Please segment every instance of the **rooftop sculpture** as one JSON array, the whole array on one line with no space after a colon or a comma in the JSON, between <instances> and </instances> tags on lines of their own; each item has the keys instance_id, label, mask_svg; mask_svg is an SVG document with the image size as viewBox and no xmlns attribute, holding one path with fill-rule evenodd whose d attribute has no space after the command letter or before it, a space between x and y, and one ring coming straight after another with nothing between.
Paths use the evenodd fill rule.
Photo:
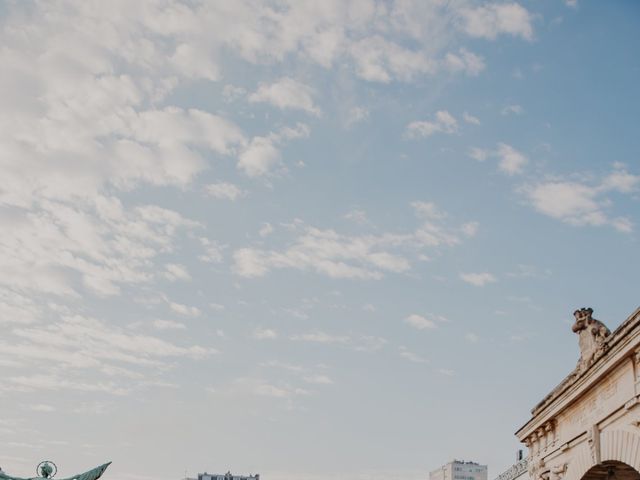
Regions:
<instances>
[{"instance_id":1,"label":"rooftop sculpture","mask_svg":"<svg viewBox=\"0 0 640 480\"><path fill-rule=\"evenodd\" d=\"M589 308L582 308L574 311L575 322L572 326L572 331L579 335L580 359L578 363L578 369L583 370L587 368L605 352L606 348L606 340L611 334L610 330L600 321L592 317L593 309Z\"/></svg>"}]
</instances>

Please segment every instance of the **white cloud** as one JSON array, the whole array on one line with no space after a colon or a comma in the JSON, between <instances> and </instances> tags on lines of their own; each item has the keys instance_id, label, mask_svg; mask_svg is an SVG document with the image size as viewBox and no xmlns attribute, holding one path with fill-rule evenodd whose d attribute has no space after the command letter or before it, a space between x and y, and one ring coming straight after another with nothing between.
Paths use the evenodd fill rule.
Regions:
<instances>
[{"instance_id":1,"label":"white cloud","mask_svg":"<svg viewBox=\"0 0 640 480\"><path fill-rule=\"evenodd\" d=\"M325 385L329 385L334 383L332 379L326 375L318 374L320 375L311 375L303 377L304 381L308 383L315 384Z\"/></svg>"},{"instance_id":2,"label":"white cloud","mask_svg":"<svg viewBox=\"0 0 640 480\"><path fill-rule=\"evenodd\" d=\"M640 183L640 175L634 175L627 172L625 165L616 163L614 166L614 171L603 179L602 183L599 189L603 191L615 190L621 193L632 193L638 190Z\"/></svg>"},{"instance_id":3,"label":"white cloud","mask_svg":"<svg viewBox=\"0 0 640 480\"><path fill-rule=\"evenodd\" d=\"M462 28L468 35L493 40L500 34L508 34L514 36L518 36L529 41L533 39L533 15L526 9L517 3L501 3L499 4L487 4L473 8L462 8L460 12L462 23Z\"/></svg>"},{"instance_id":4,"label":"white cloud","mask_svg":"<svg viewBox=\"0 0 640 480\"><path fill-rule=\"evenodd\" d=\"M572 225L579 226L585 225L596 226L609 225L621 232L626 233L633 231L633 222L625 217L612 217L606 212L611 208L612 202L605 194L612 192L627 194L634 194L640 185L640 176L629 174L624 165L615 164L613 172L594 184L589 184L577 181L551 180L531 185L526 185L520 189L534 209L546 215Z\"/></svg>"},{"instance_id":5,"label":"white cloud","mask_svg":"<svg viewBox=\"0 0 640 480\"><path fill-rule=\"evenodd\" d=\"M479 340L479 338L477 334L470 332L469 332L465 334L465 340L471 343L477 343Z\"/></svg>"},{"instance_id":6,"label":"white cloud","mask_svg":"<svg viewBox=\"0 0 640 480\"><path fill-rule=\"evenodd\" d=\"M352 208L349 212L345 214L343 218L347 220L353 221L355 223L359 225L367 225L371 224L370 220L369 220L365 211L357 208Z\"/></svg>"},{"instance_id":7,"label":"white cloud","mask_svg":"<svg viewBox=\"0 0 640 480\"><path fill-rule=\"evenodd\" d=\"M258 232L260 237L266 237L270 235L274 230L273 226L268 222L265 222L261 227Z\"/></svg>"},{"instance_id":8,"label":"white cloud","mask_svg":"<svg viewBox=\"0 0 640 480\"><path fill-rule=\"evenodd\" d=\"M436 323L432 320L425 317L421 315L416 314L412 314L404 319L404 322L415 328L420 330L427 329L433 329L437 327Z\"/></svg>"},{"instance_id":9,"label":"white cloud","mask_svg":"<svg viewBox=\"0 0 640 480\"><path fill-rule=\"evenodd\" d=\"M499 143L496 153L495 153L499 159L499 169L509 175L513 175L521 173L524 167L528 162L527 157L511 146L504 143Z\"/></svg>"},{"instance_id":10,"label":"white cloud","mask_svg":"<svg viewBox=\"0 0 640 480\"><path fill-rule=\"evenodd\" d=\"M410 204L415 211L418 217L433 220L440 220L445 218L446 214L439 209L436 204L432 202L415 201Z\"/></svg>"},{"instance_id":11,"label":"white cloud","mask_svg":"<svg viewBox=\"0 0 640 480\"><path fill-rule=\"evenodd\" d=\"M521 152L510 145L500 142L494 150L484 149L476 147L472 147L469 151L468 155L475 160L480 161L484 161L489 157L498 159L498 169L502 172L510 176L521 174L525 166L528 162L528 158Z\"/></svg>"},{"instance_id":12,"label":"white cloud","mask_svg":"<svg viewBox=\"0 0 640 480\"><path fill-rule=\"evenodd\" d=\"M489 157L491 153L489 150L483 149L476 147L472 147L469 151L469 156L475 160L480 161L484 161Z\"/></svg>"},{"instance_id":13,"label":"white cloud","mask_svg":"<svg viewBox=\"0 0 640 480\"><path fill-rule=\"evenodd\" d=\"M245 196L247 192L241 189L237 186L231 183L225 182L220 182L218 183L210 184L205 186L206 192L209 196L220 199L225 199L229 200L234 201Z\"/></svg>"},{"instance_id":14,"label":"white cloud","mask_svg":"<svg viewBox=\"0 0 640 480\"><path fill-rule=\"evenodd\" d=\"M284 77L271 85L261 84L256 92L252 93L248 98L250 102L255 103L263 102L268 103L280 109L297 109L302 110L317 116L321 115L321 110L314 104L313 97L315 93L314 89L296 80L289 77Z\"/></svg>"},{"instance_id":15,"label":"white cloud","mask_svg":"<svg viewBox=\"0 0 640 480\"><path fill-rule=\"evenodd\" d=\"M241 98L245 96L247 92L243 87L236 86L234 85L228 84L223 87L222 95L225 101L228 102L232 102Z\"/></svg>"},{"instance_id":16,"label":"white cloud","mask_svg":"<svg viewBox=\"0 0 640 480\"><path fill-rule=\"evenodd\" d=\"M469 222L462 225L461 230L465 235L469 237L473 237L477 234L479 227L479 223L477 222Z\"/></svg>"},{"instance_id":17,"label":"white cloud","mask_svg":"<svg viewBox=\"0 0 640 480\"><path fill-rule=\"evenodd\" d=\"M276 148L271 140L265 137L254 137L248 147L242 153L239 158L238 167L251 177L263 175L267 173L275 167L280 161L280 151Z\"/></svg>"},{"instance_id":18,"label":"white cloud","mask_svg":"<svg viewBox=\"0 0 640 480\"><path fill-rule=\"evenodd\" d=\"M511 115L509 114L521 115L525 112L522 106L517 104L512 104L514 105L508 105L504 107L501 111L502 116L503 115Z\"/></svg>"},{"instance_id":19,"label":"white cloud","mask_svg":"<svg viewBox=\"0 0 640 480\"><path fill-rule=\"evenodd\" d=\"M433 203L415 202L412 205L423 221L415 231L408 233L384 233L377 235L348 235L340 234L333 230L323 230L296 224L295 231L302 231L289 245L280 250L266 250L261 248L249 247L236 249L233 254L233 271L238 275L249 278L263 276L273 269L291 268L301 270L311 270L335 278L368 279L380 279L387 273L405 273L412 268L406 252L419 252L424 249L458 245L461 241L458 230L445 227L440 223L447 217Z\"/></svg>"},{"instance_id":20,"label":"white cloud","mask_svg":"<svg viewBox=\"0 0 640 480\"><path fill-rule=\"evenodd\" d=\"M472 115L465 111L463 114L463 120L468 123L470 124L479 125L481 124L480 120L476 117Z\"/></svg>"},{"instance_id":21,"label":"white cloud","mask_svg":"<svg viewBox=\"0 0 640 480\"><path fill-rule=\"evenodd\" d=\"M204 251L204 253L198 256L199 260L209 263L218 263L222 262L223 258L223 252L224 247L220 245L215 241L205 237L200 237L199 241Z\"/></svg>"},{"instance_id":22,"label":"white cloud","mask_svg":"<svg viewBox=\"0 0 640 480\"><path fill-rule=\"evenodd\" d=\"M184 281L191 280L191 276L185 266L183 265L173 263L171 264L166 264L164 276L171 281L182 280Z\"/></svg>"},{"instance_id":23,"label":"white cloud","mask_svg":"<svg viewBox=\"0 0 640 480\"><path fill-rule=\"evenodd\" d=\"M278 146L285 144L286 141L309 136L310 131L308 126L299 122L294 128L286 127L265 137L259 136L253 138L245 149L240 154L237 167L250 177L262 176L268 174L281 164L281 153Z\"/></svg>"},{"instance_id":24,"label":"white cloud","mask_svg":"<svg viewBox=\"0 0 640 480\"><path fill-rule=\"evenodd\" d=\"M153 321L153 325L156 329L161 330L175 330L184 329L187 327L182 323L171 320L158 319Z\"/></svg>"},{"instance_id":25,"label":"white cloud","mask_svg":"<svg viewBox=\"0 0 640 480\"><path fill-rule=\"evenodd\" d=\"M311 332L291 335L289 339L296 341L300 341L316 343L337 344L342 344L349 343L351 340L349 336L335 335L328 334L324 332L320 331Z\"/></svg>"},{"instance_id":26,"label":"white cloud","mask_svg":"<svg viewBox=\"0 0 640 480\"><path fill-rule=\"evenodd\" d=\"M457 55L450 52L446 54L444 62L447 69L454 73L463 72L470 76L476 76L486 68L483 58L461 47Z\"/></svg>"},{"instance_id":27,"label":"white cloud","mask_svg":"<svg viewBox=\"0 0 640 480\"><path fill-rule=\"evenodd\" d=\"M0 341L0 359L19 359L22 366L41 373L34 375L16 375L5 379L5 387L22 391L69 389L92 392L102 392L118 395L126 394L134 388L164 385L159 379L153 377L155 371L166 370L166 360L183 357L201 359L215 353L214 349L202 347L197 345L183 347L157 337L130 333L122 329L93 318L75 314L62 314L48 324L19 328L12 330L12 342ZM145 372L148 379L146 383L139 380L142 376L141 370ZM56 371L64 371L64 378L57 375ZM106 375L108 380L100 379Z\"/></svg>"},{"instance_id":28,"label":"white cloud","mask_svg":"<svg viewBox=\"0 0 640 480\"><path fill-rule=\"evenodd\" d=\"M34 405L29 405L29 409L36 412L52 412L56 411L56 408L50 405L46 404L32 404Z\"/></svg>"},{"instance_id":29,"label":"white cloud","mask_svg":"<svg viewBox=\"0 0 640 480\"><path fill-rule=\"evenodd\" d=\"M415 353L403 346L399 346L399 355L403 358L409 361L416 363L430 363L427 359L422 356Z\"/></svg>"},{"instance_id":30,"label":"white cloud","mask_svg":"<svg viewBox=\"0 0 640 480\"><path fill-rule=\"evenodd\" d=\"M253 332L253 337L259 340L271 339L275 339L279 336L275 330L266 328L256 328Z\"/></svg>"},{"instance_id":31,"label":"white cloud","mask_svg":"<svg viewBox=\"0 0 640 480\"><path fill-rule=\"evenodd\" d=\"M201 315L201 311L197 307L191 306L186 305L170 301L167 302L171 310L181 315L186 316L193 317L197 317Z\"/></svg>"},{"instance_id":32,"label":"white cloud","mask_svg":"<svg viewBox=\"0 0 640 480\"><path fill-rule=\"evenodd\" d=\"M405 134L407 138L413 138L426 137L438 133L452 134L458 132L458 124L455 118L446 110L442 110L437 112L433 121L416 121L412 122L407 126Z\"/></svg>"},{"instance_id":33,"label":"white cloud","mask_svg":"<svg viewBox=\"0 0 640 480\"><path fill-rule=\"evenodd\" d=\"M497 279L493 274L485 272L480 273L461 273L460 278L467 283L475 286L482 287L490 283L493 283L497 281Z\"/></svg>"},{"instance_id":34,"label":"white cloud","mask_svg":"<svg viewBox=\"0 0 640 480\"><path fill-rule=\"evenodd\" d=\"M364 107L356 107L349 109L345 122L347 127L349 127L366 120L369 118L370 113L368 109Z\"/></svg>"}]
</instances>

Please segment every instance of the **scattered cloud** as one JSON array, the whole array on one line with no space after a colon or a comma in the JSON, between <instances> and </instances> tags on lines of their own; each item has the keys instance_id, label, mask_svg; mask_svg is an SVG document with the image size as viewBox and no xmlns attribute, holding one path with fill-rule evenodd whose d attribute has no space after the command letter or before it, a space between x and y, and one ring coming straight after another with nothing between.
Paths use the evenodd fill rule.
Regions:
<instances>
[{"instance_id":1,"label":"scattered cloud","mask_svg":"<svg viewBox=\"0 0 640 480\"><path fill-rule=\"evenodd\" d=\"M479 161L484 161L491 155L491 151L484 149L483 149L476 147L472 147L469 151L469 156L473 159Z\"/></svg>"},{"instance_id":2,"label":"scattered cloud","mask_svg":"<svg viewBox=\"0 0 640 480\"><path fill-rule=\"evenodd\" d=\"M465 340L470 343L477 343L479 340L479 338L477 334L470 332L469 332L465 334Z\"/></svg>"},{"instance_id":3,"label":"scattered cloud","mask_svg":"<svg viewBox=\"0 0 640 480\"><path fill-rule=\"evenodd\" d=\"M234 201L247 195L247 192L241 189L237 186L233 184L226 182L217 183L206 185L205 189L207 194L212 197L220 199L224 199Z\"/></svg>"},{"instance_id":4,"label":"scattered cloud","mask_svg":"<svg viewBox=\"0 0 640 480\"><path fill-rule=\"evenodd\" d=\"M178 264L173 263L165 265L165 270L164 277L172 281L182 280L185 281L191 280L191 276L185 266Z\"/></svg>"},{"instance_id":5,"label":"scattered cloud","mask_svg":"<svg viewBox=\"0 0 640 480\"><path fill-rule=\"evenodd\" d=\"M268 222L265 222L261 227L258 232L260 237L266 237L270 235L274 230L273 226Z\"/></svg>"},{"instance_id":6,"label":"scattered cloud","mask_svg":"<svg viewBox=\"0 0 640 480\"><path fill-rule=\"evenodd\" d=\"M493 274L485 272L480 273L461 273L460 278L467 283L475 286L482 287L488 284L497 282L497 278Z\"/></svg>"},{"instance_id":7,"label":"scattered cloud","mask_svg":"<svg viewBox=\"0 0 640 480\"><path fill-rule=\"evenodd\" d=\"M433 329L437 327L436 323L432 320L421 315L417 314L412 314L404 319L404 322L413 327L420 330L429 329Z\"/></svg>"},{"instance_id":8,"label":"scattered cloud","mask_svg":"<svg viewBox=\"0 0 640 480\"><path fill-rule=\"evenodd\" d=\"M446 110L441 110L436 113L433 121L415 121L410 123L406 128L405 135L408 138L414 138L427 137L437 133L452 134L458 132L458 124L455 118Z\"/></svg>"},{"instance_id":9,"label":"scattered cloud","mask_svg":"<svg viewBox=\"0 0 640 480\"><path fill-rule=\"evenodd\" d=\"M183 323L177 322L172 320L158 319L153 321L153 325L156 329L161 330L179 330L187 328Z\"/></svg>"},{"instance_id":10,"label":"scattered cloud","mask_svg":"<svg viewBox=\"0 0 640 480\"><path fill-rule=\"evenodd\" d=\"M533 40L533 16L528 10L517 3L489 3L481 6L469 8L462 8L460 13L462 24L462 28L469 36L495 40L500 34L507 34L525 39L529 41Z\"/></svg>"},{"instance_id":11,"label":"scattered cloud","mask_svg":"<svg viewBox=\"0 0 640 480\"><path fill-rule=\"evenodd\" d=\"M429 363L428 359L411 351L407 348L403 346L399 346L399 355L403 358L411 362L418 363L422 363L424 364Z\"/></svg>"},{"instance_id":12,"label":"scattered cloud","mask_svg":"<svg viewBox=\"0 0 640 480\"><path fill-rule=\"evenodd\" d=\"M247 92L245 88L228 84L223 87L222 94L225 102L232 102L244 97Z\"/></svg>"},{"instance_id":13,"label":"scattered cloud","mask_svg":"<svg viewBox=\"0 0 640 480\"><path fill-rule=\"evenodd\" d=\"M308 383L315 384L325 385L329 385L334 383L332 379L326 375L310 375L303 377L304 381Z\"/></svg>"},{"instance_id":14,"label":"scattered cloud","mask_svg":"<svg viewBox=\"0 0 640 480\"><path fill-rule=\"evenodd\" d=\"M5 378L5 389L27 392L43 390L71 390L108 393L114 395L125 395L137 388L160 387L168 385L154 376L167 368L167 360L181 358L202 359L216 353L215 349L195 345L181 346L155 336L132 333L94 318L71 313L57 316L47 325L28 326L12 329L13 341L0 341L0 359L20 359L21 368L40 372L36 374L16 374ZM64 377L59 375L58 371L64 371ZM145 375L147 380L140 382Z\"/></svg>"},{"instance_id":15,"label":"scattered cloud","mask_svg":"<svg viewBox=\"0 0 640 480\"><path fill-rule=\"evenodd\" d=\"M296 341L313 342L311 343L342 344L349 343L351 340L349 336L335 335L328 334L324 332L320 331L311 332L291 335L289 339Z\"/></svg>"},{"instance_id":16,"label":"scattered cloud","mask_svg":"<svg viewBox=\"0 0 640 480\"><path fill-rule=\"evenodd\" d=\"M498 160L498 169L502 172L510 176L521 174L528 162L528 158L524 154L508 144L500 142L494 150L484 149L476 147L472 147L469 151L468 155L473 159L479 161L484 161L488 158L494 158Z\"/></svg>"},{"instance_id":17,"label":"scattered cloud","mask_svg":"<svg viewBox=\"0 0 640 480\"><path fill-rule=\"evenodd\" d=\"M524 186L520 190L533 208L543 214L575 226L603 226L608 225L621 232L626 233L633 231L633 224L631 220L625 217L611 217L607 212L610 208L612 203L607 194L612 193L631 194L637 191L640 184L640 176L629 173L624 165L615 164L613 171L598 182L587 183L583 181L569 180L550 180Z\"/></svg>"},{"instance_id":18,"label":"scattered cloud","mask_svg":"<svg viewBox=\"0 0 640 480\"><path fill-rule=\"evenodd\" d=\"M486 67L483 58L461 47L457 53L448 52L445 56L444 63L447 70L454 73L463 72L470 76L478 76Z\"/></svg>"},{"instance_id":19,"label":"scattered cloud","mask_svg":"<svg viewBox=\"0 0 640 480\"><path fill-rule=\"evenodd\" d=\"M275 339L279 336L278 335L276 331L272 329L264 328L259 327L255 329L253 333L253 337L259 340L268 340Z\"/></svg>"},{"instance_id":20,"label":"scattered cloud","mask_svg":"<svg viewBox=\"0 0 640 480\"><path fill-rule=\"evenodd\" d=\"M475 125L480 125L481 123L479 119L465 111L463 114L463 120L467 123Z\"/></svg>"},{"instance_id":21,"label":"scattered cloud","mask_svg":"<svg viewBox=\"0 0 640 480\"><path fill-rule=\"evenodd\" d=\"M517 115L521 115L525 112L522 106L517 104L511 104L513 105L508 105L504 107L501 111L501 114L506 116L507 115L513 114Z\"/></svg>"},{"instance_id":22,"label":"scattered cloud","mask_svg":"<svg viewBox=\"0 0 640 480\"><path fill-rule=\"evenodd\" d=\"M265 250L261 248L249 247L237 249L233 254L233 270L237 275L248 278L265 276L270 270L288 268L302 270L311 270L333 278L368 279L380 279L387 273L404 273L412 268L406 253L419 252L426 248L453 246L461 243L461 239L454 230L443 226L442 222L447 216L432 203L424 202L411 203L418 216L422 218L422 224L412 233L386 233L375 235L348 235L340 234L333 230L323 230L298 224L296 230L302 229L302 233L294 239L292 243L281 250Z\"/></svg>"},{"instance_id":23,"label":"scattered cloud","mask_svg":"<svg viewBox=\"0 0 640 480\"><path fill-rule=\"evenodd\" d=\"M52 412L56 411L56 408L50 405L46 404L32 404L34 405L29 405L29 409L36 412Z\"/></svg>"},{"instance_id":24,"label":"scattered cloud","mask_svg":"<svg viewBox=\"0 0 640 480\"><path fill-rule=\"evenodd\" d=\"M240 153L237 167L249 177L257 177L269 174L277 167L281 165L281 156L280 147L291 140L310 136L310 130L308 126L302 123L298 123L295 127L285 127L276 132L273 132L266 136L257 136L251 139L247 147Z\"/></svg>"},{"instance_id":25,"label":"scattered cloud","mask_svg":"<svg viewBox=\"0 0 640 480\"><path fill-rule=\"evenodd\" d=\"M499 169L508 175L513 175L521 173L524 167L528 162L527 157L511 146L504 143L499 143L496 154L499 159Z\"/></svg>"},{"instance_id":26,"label":"scattered cloud","mask_svg":"<svg viewBox=\"0 0 640 480\"><path fill-rule=\"evenodd\" d=\"M182 304L171 301L168 301L168 304L171 310L181 315L191 317L197 317L201 315L201 311L196 307Z\"/></svg>"},{"instance_id":27,"label":"scattered cloud","mask_svg":"<svg viewBox=\"0 0 640 480\"><path fill-rule=\"evenodd\" d=\"M357 107L353 107L348 111L345 122L347 127L350 127L354 125L365 121L369 119L370 113L367 108L363 107L355 106Z\"/></svg>"},{"instance_id":28,"label":"scattered cloud","mask_svg":"<svg viewBox=\"0 0 640 480\"><path fill-rule=\"evenodd\" d=\"M284 77L272 84L261 84L257 90L248 97L249 101L253 103L262 102L268 103L280 109L298 109L317 116L321 115L321 110L314 104L313 97L315 93L314 89L290 77Z\"/></svg>"}]
</instances>

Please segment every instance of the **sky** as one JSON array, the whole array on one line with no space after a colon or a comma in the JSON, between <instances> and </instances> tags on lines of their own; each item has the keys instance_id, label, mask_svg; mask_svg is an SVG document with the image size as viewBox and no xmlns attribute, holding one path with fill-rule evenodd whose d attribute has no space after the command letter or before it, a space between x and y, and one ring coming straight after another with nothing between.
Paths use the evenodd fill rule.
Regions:
<instances>
[{"instance_id":1,"label":"sky","mask_svg":"<svg viewBox=\"0 0 640 480\"><path fill-rule=\"evenodd\" d=\"M487 463L491 480L514 461L519 444L513 433L529 419L530 409L577 365L578 343L570 328L574 309L588 306L612 331L639 306L640 146L638 115L640 108L640 3L632 1L331 1L53 1L0 2L0 466L9 473L29 477L41 459L56 461L62 478L113 460L104 478L119 480L176 480L202 472L260 473L264 480L321 480L426 479L429 471L454 458Z\"/></svg>"}]
</instances>

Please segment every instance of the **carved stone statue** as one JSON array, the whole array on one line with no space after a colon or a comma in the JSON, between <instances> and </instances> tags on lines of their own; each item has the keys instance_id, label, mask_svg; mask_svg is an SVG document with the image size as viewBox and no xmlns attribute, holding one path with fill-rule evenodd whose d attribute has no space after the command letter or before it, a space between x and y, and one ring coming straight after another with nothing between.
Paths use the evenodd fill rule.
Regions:
<instances>
[{"instance_id":1,"label":"carved stone statue","mask_svg":"<svg viewBox=\"0 0 640 480\"><path fill-rule=\"evenodd\" d=\"M579 335L579 344L581 356L577 366L581 369L588 368L605 350L606 345L605 340L611 333L607 327L600 321L592 317L593 309L589 308L582 308L574 312L574 316L576 320L572 327L572 331Z\"/></svg>"}]
</instances>

